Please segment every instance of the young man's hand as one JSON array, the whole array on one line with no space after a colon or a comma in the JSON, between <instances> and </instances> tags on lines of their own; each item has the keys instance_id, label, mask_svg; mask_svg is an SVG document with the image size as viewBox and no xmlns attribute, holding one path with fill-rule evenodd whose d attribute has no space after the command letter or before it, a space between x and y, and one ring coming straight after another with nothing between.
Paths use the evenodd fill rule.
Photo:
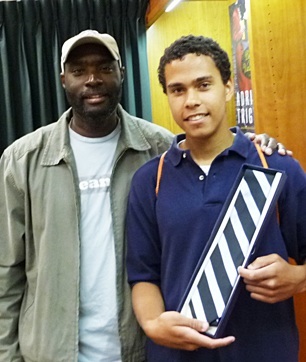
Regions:
<instances>
[{"instance_id":1,"label":"young man's hand","mask_svg":"<svg viewBox=\"0 0 306 362\"><path fill-rule=\"evenodd\" d=\"M154 284L146 282L139 282L134 285L132 289L132 298L134 310L138 321L147 336L157 344L171 348L193 351L203 347L209 349L213 349L226 346L234 342L235 338L231 336L226 338L214 339L203 334L209 327L208 323L191 318L188 318L175 311L165 311L164 303L161 292L158 286Z\"/></svg>"},{"instance_id":2,"label":"young man's hand","mask_svg":"<svg viewBox=\"0 0 306 362\"><path fill-rule=\"evenodd\" d=\"M203 322L196 319L188 318L177 312L164 312L157 318L146 322L143 327L148 337L158 344L171 348L193 351L203 347L205 348L212 349L223 347L233 343L235 339L234 337L228 337L217 339L211 338L201 333L206 331L209 326L207 322Z\"/></svg>"},{"instance_id":3,"label":"young man's hand","mask_svg":"<svg viewBox=\"0 0 306 362\"><path fill-rule=\"evenodd\" d=\"M239 267L238 272L243 279L247 290L251 293L251 297L256 300L268 303L274 303L282 301L292 297L295 293L300 293L306 290L306 265L292 265L275 253L270 255L259 257L246 268Z\"/></svg>"}]
</instances>

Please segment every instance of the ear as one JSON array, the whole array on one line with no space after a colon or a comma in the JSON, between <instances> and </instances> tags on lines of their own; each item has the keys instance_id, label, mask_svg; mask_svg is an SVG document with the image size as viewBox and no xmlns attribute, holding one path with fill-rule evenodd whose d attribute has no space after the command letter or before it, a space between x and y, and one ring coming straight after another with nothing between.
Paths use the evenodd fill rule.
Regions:
<instances>
[{"instance_id":1,"label":"ear","mask_svg":"<svg viewBox=\"0 0 306 362\"><path fill-rule=\"evenodd\" d=\"M120 69L121 77L121 83L123 83L124 79L125 71L125 67L122 66Z\"/></svg>"},{"instance_id":2,"label":"ear","mask_svg":"<svg viewBox=\"0 0 306 362\"><path fill-rule=\"evenodd\" d=\"M234 93L234 86L232 80L230 79L225 85L225 92L226 102L230 101Z\"/></svg>"},{"instance_id":3,"label":"ear","mask_svg":"<svg viewBox=\"0 0 306 362\"><path fill-rule=\"evenodd\" d=\"M62 85L65 90L65 77L64 73L61 73L60 76Z\"/></svg>"}]
</instances>

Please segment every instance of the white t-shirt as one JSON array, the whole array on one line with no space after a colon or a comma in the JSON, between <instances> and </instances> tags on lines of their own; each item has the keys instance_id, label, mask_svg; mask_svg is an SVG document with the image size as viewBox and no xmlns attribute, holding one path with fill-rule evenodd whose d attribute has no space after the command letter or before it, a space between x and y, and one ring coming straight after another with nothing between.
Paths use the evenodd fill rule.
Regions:
<instances>
[{"instance_id":1,"label":"white t-shirt","mask_svg":"<svg viewBox=\"0 0 306 362\"><path fill-rule=\"evenodd\" d=\"M76 161L81 199L81 216L80 277L80 305L79 328L79 362L98 362L102 361L113 362L121 362L121 357L120 353L121 347L118 330L116 283L116 263L109 190L110 179L114 163L114 155L120 133L120 124L111 134L101 138L89 138L81 136L70 129L71 144Z\"/></svg>"},{"instance_id":2,"label":"white t-shirt","mask_svg":"<svg viewBox=\"0 0 306 362\"><path fill-rule=\"evenodd\" d=\"M211 165L200 165L200 167L206 176L208 175Z\"/></svg>"}]
</instances>

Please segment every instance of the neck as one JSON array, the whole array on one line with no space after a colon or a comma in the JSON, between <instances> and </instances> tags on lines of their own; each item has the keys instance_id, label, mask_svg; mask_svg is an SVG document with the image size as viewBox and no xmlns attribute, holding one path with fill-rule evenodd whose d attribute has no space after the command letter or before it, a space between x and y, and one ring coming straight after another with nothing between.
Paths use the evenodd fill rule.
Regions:
<instances>
[{"instance_id":1,"label":"neck","mask_svg":"<svg viewBox=\"0 0 306 362\"><path fill-rule=\"evenodd\" d=\"M182 143L181 148L185 149L189 149L192 157L197 164L202 165L210 165L217 156L227 148L231 146L234 140L234 136L232 132L228 129L222 135L214 136L209 137L204 139L191 138L186 135L186 139L184 143Z\"/></svg>"},{"instance_id":2,"label":"neck","mask_svg":"<svg viewBox=\"0 0 306 362\"><path fill-rule=\"evenodd\" d=\"M89 118L84 119L79 117L75 115L71 118L70 125L71 129L75 132L85 137L91 138L95 138L107 136L109 134L114 131L118 124L118 118L115 113L106 119L87 119Z\"/></svg>"}]
</instances>

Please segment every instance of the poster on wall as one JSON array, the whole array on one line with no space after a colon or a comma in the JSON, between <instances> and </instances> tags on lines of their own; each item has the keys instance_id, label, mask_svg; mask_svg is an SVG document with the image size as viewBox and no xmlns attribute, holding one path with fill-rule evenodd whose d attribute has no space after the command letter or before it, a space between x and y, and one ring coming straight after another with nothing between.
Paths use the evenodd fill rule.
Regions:
<instances>
[{"instance_id":1,"label":"poster on wall","mask_svg":"<svg viewBox=\"0 0 306 362\"><path fill-rule=\"evenodd\" d=\"M248 29L249 0L239 0L232 4L229 9L233 57L232 66L233 64L233 72L235 91L236 115L236 122L243 132L249 131L254 132L254 123L253 100L251 77L250 56Z\"/></svg>"}]
</instances>

